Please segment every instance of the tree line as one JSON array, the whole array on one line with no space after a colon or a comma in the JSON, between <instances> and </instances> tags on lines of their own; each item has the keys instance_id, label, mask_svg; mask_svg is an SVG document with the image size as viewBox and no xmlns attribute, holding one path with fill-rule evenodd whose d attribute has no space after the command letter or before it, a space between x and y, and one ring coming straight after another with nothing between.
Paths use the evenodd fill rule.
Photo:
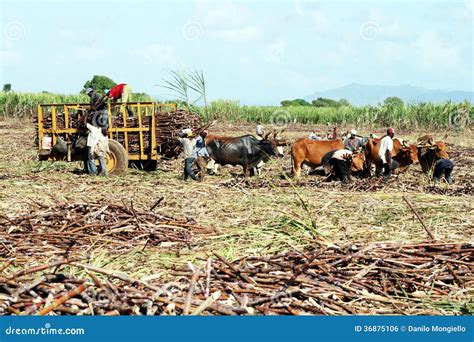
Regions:
<instances>
[{"instance_id":1,"label":"tree line","mask_svg":"<svg viewBox=\"0 0 474 342\"><path fill-rule=\"evenodd\" d=\"M352 106L350 102L346 99L335 100L333 99L318 97L318 98L310 102L303 99L285 100L281 101L280 103L282 107L312 106L315 107L336 108L348 106ZM400 108L404 107L404 101L398 97L393 96L385 98L383 105L387 107L393 107Z\"/></svg>"}]
</instances>

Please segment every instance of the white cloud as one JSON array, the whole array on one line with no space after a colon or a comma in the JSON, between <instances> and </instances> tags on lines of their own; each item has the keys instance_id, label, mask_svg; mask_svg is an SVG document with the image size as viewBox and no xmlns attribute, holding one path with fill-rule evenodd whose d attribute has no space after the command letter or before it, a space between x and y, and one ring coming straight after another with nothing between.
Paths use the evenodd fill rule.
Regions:
<instances>
[{"instance_id":1,"label":"white cloud","mask_svg":"<svg viewBox=\"0 0 474 342\"><path fill-rule=\"evenodd\" d=\"M141 48L133 49L132 54L137 57L142 58L145 62L149 63L153 63L168 64L173 63L177 60L175 51L173 47L167 45L161 44L151 44Z\"/></svg>"},{"instance_id":2,"label":"white cloud","mask_svg":"<svg viewBox=\"0 0 474 342\"><path fill-rule=\"evenodd\" d=\"M252 41L258 40L264 38L264 31L261 27L255 26L246 26L241 28L227 29L216 30L208 31L211 36L222 39L227 42L236 43Z\"/></svg>"},{"instance_id":3,"label":"white cloud","mask_svg":"<svg viewBox=\"0 0 474 342\"><path fill-rule=\"evenodd\" d=\"M280 40L278 40L266 45L263 49L263 60L268 63L274 63L278 64L281 63L286 51L286 45L284 41Z\"/></svg>"},{"instance_id":4,"label":"white cloud","mask_svg":"<svg viewBox=\"0 0 474 342\"><path fill-rule=\"evenodd\" d=\"M12 66L16 66L20 65L25 62L24 61L24 57L20 52L13 50L0 50L0 67L2 68Z\"/></svg>"},{"instance_id":5,"label":"white cloud","mask_svg":"<svg viewBox=\"0 0 474 342\"><path fill-rule=\"evenodd\" d=\"M326 75L311 73L307 71L303 72L288 70L284 72L284 79L286 83L295 89L303 89L298 96L305 96L315 91L315 89L327 89L341 85L335 80L333 75Z\"/></svg>"},{"instance_id":6,"label":"white cloud","mask_svg":"<svg viewBox=\"0 0 474 342\"><path fill-rule=\"evenodd\" d=\"M248 8L243 5L235 3L231 1L221 2L222 3L208 2L197 2L195 6L195 14L187 20L199 24L205 32L205 35L214 38L220 39L227 42L236 43L248 42L262 39L264 36L264 29L261 23L261 18L256 17Z\"/></svg>"},{"instance_id":7,"label":"white cloud","mask_svg":"<svg viewBox=\"0 0 474 342\"><path fill-rule=\"evenodd\" d=\"M320 11L311 11L310 14L311 26L318 32L328 32L331 28L331 22L328 16L323 13Z\"/></svg>"},{"instance_id":8,"label":"white cloud","mask_svg":"<svg viewBox=\"0 0 474 342\"><path fill-rule=\"evenodd\" d=\"M101 58L107 56L104 48L98 44L99 37L97 32L87 29L61 29L57 31L58 36L58 40L65 51L67 50L72 52L72 56L70 56L82 61L95 62Z\"/></svg>"},{"instance_id":9,"label":"white cloud","mask_svg":"<svg viewBox=\"0 0 474 342\"><path fill-rule=\"evenodd\" d=\"M93 46L95 46L97 42L99 37L97 32L95 31L83 29L75 30L66 29L62 29L58 31L59 37L63 43L67 43L69 45Z\"/></svg>"},{"instance_id":10,"label":"white cloud","mask_svg":"<svg viewBox=\"0 0 474 342\"><path fill-rule=\"evenodd\" d=\"M202 2L196 2L196 14L193 19L200 23L207 28L212 29L226 29L237 28L246 24L247 24L251 14L249 10L230 1L220 3Z\"/></svg>"},{"instance_id":11,"label":"white cloud","mask_svg":"<svg viewBox=\"0 0 474 342\"><path fill-rule=\"evenodd\" d=\"M458 12L460 12L460 16L461 18L466 20L473 21L474 19L474 0L467 0L464 7Z\"/></svg>"},{"instance_id":12,"label":"white cloud","mask_svg":"<svg viewBox=\"0 0 474 342\"><path fill-rule=\"evenodd\" d=\"M462 64L459 50L456 48L447 46L438 36L435 32L427 31L420 34L418 38L411 46L415 55L414 57L418 60L418 65L422 70L429 71L439 71L440 69L451 68L457 68Z\"/></svg>"},{"instance_id":13,"label":"white cloud","mask_svg":"<svg viewBox=\"0 0 474 342\"><path fill-rule=\"evenodd\" d=\"M74 57L78 59L78 60L82 60L90 62L94 62L105 56L105 52L103 49L93 46L87 45L83 45L85 46L79 46L73 49L74 53Z\"/></svg>"},{"instance_id":14,"label":"white cloud","mask_svg":"<svg viewBox=\"0 0 474 342\"><path fill-rule=\"evenodd\" d=\"M395 62L399 62L403 60L403 57L405 53L406 48L402 44L391 42L383 42L380 49L377 50L378 60L385 64L391 64Z\"/></svg>"}]
</instances>

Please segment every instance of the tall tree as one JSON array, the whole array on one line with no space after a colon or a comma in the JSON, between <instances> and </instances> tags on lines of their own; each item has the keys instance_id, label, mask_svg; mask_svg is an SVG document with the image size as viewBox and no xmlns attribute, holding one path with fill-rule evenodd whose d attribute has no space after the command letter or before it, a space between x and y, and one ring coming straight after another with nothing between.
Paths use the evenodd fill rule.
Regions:
<instances>
[{"instance_id":1,"label":"tall tree","mask_svg":"<svg viewBox=\"0 0 474 342\"><path fill-rule=\"evenodd\" d=\"M394 96L390 97L387 97L384 101L384 106L389 107L394 107L399 108L404 107L404 103L403 100L398 97Z\"/></svg>"},{"instance_id":2,"label":"tall tree","mask_svg":"<svg viewBox=\"0 0 474 342\"><path fill-rule=\"evenodd\" d=\"M349 106L351 105L349 101L346 99L343 98L339 100L339 105L342 106Z\"/></svg>"},{"instance_id":3,"label":"tall tree","mask_svg":"<svg viewBox=\"0 0 474 342\"><path fill-rule=\"evenodd\" d=\"M106 76L100 75L94 75L92 79L87 81L84 85L82 91L81 89L81 93L85 93L86 88L91 88L100 93L103 93L105 89L109 89L109 90L114 87L117 83L115 82L110 78Z\"/></svg>"},{"instance_id":4,"label":"tall tree","mask_svg":"<svg viewBox=\"0 0 474 342\"><path fill-rule=\"evenodd\" d=\"M296 99L292 100L285 100L281 101L281 106L285 107L288 106L308 106L312 105L310 103L303 99Z\"/></svg>"},{"instance_id":5,"label":"tall tree","mask_svg":"<svg viewBox=\"0 0 474 342\"><path fill-rule=\"evenodd\" d=\"M11 91L11 84L7 83L8 84L4 84L3 87L3 92L7 92Z\"/></svg>"},{"instance_id":6,"label":"tall tree","mask_svg":"<svg viewBox=\"0 0 474 342\"><path fill-rule=\"evenodd\" d=\"M332 107L336 108L340 106L341 105L340 102L339 102L335 100L326 98L318 97L317 99L312 101L312 105L316 107Z\"/></svg>"}]
</instances>

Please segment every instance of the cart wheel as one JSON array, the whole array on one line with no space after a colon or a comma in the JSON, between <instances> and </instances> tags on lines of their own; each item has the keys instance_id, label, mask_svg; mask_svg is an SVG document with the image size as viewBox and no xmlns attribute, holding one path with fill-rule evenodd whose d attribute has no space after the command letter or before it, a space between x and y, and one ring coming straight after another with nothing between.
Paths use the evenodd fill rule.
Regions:
<instances>
[{"instance_id":1,"label":"cart wheel","mask_svg":"<svg viewBox=\"0 0 474 342\"><path fill-rule=\"evenodd\" d=\"M118 142L114 140L109 139L109 151L110 151L107 155L106 160L107 158L107 164L108 174L119 175L123 173L127 169L128 165L128 155L126 151L122 145Z\"/></svg>"}]
</instances>

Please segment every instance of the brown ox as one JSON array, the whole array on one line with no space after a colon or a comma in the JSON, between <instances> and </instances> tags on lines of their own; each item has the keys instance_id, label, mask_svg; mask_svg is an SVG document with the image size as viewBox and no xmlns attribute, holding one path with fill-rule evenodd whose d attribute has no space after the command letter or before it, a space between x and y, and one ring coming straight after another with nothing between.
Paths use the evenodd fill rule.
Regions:
<instances>
[{"instance_id":1,"label":"brown ox","mask_svg":"<svg viewBox=\"0 0 474 342\"><path fill-rule=\"evenodd\" d=\"M449 156L447 152L447 147L443 141L439 141L433 142L432 137L430 141L425 142L425 144L418 145L418 152L419 160L422 170L426 174L428 174L435 164L436 160L443 159L449 159ZM420 137L417 141L423 142Z\"/></svg>"},{"instance_id":2,"label":"brown ox","mask_svg":"<svg viewBox=\"0 0 474 342\"><path fill-rule=\"evenodd\" d=\"M406 170L408 166L414 163L418 163L418 149L416 145L412 144L407 146L406 144L399 139L395 138L393 141L393 148L391 156L395 160L400 164L400 171L402 172ZM380 138L371 139L366 143L365 150L366 163L365 168L370 176L370 168L373 163L376 168L376 175L379 176L382 170L383 166L382 160L379 156Z\"/></svg>"},{"instance_id":3,"label":"brown ox","mask_svg":"<svg viewBox=\"0 0 474 342\"><path fill-rule=\"evenodd\" d=\"M355 152L357 153L353 153L352 158L351 171L354 172L360 172L364 170L365 160L365 154L362 152Z\"/></svg>"},{"instance_id":4,"label":"brown ox","mask_svg":"<svg viewBox=\"0 0 474 342\"><path fill-rule=\"evenodd\" d=\"M304 163L312 167L316 167L321 166L323 157L329 152L335 150L344 149L344 145L342 139L332 140L311 140L304 138L302 138L293 143L291 150L291 154L293 162L293 173L294 177L300 177L301 168Z\"/></svg>"}]
</instances>

